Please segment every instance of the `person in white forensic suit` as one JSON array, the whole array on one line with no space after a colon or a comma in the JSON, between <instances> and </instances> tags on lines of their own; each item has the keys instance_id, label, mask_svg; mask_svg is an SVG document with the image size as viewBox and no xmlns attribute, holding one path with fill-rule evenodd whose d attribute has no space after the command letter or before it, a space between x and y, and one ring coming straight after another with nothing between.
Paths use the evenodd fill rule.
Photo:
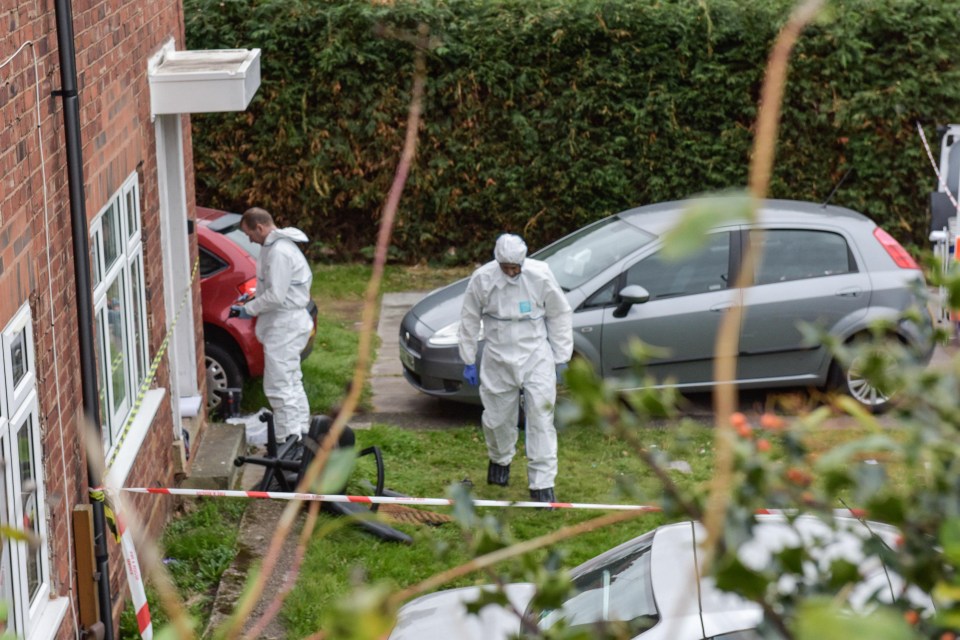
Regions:
<instances>
[{"instance_id":1,"label":"person in white forensic suit","mask_svg":"<svg viewBox=\"0 0 960 640\"><path fill-rule=\"evenodd\" d=\"M297 244L308 241L306 235L294 227L278 228L269 212L254 206L242 215L240 228L251 241L263 247L257 260L257 281L256 296L238 307L236 311L240 317L248 316L257 318L255 333L264 350L263 388L273 413L277 439L282 441L289 437L299 437L309 431L310 411L302 380L300 356L309 339L313 324L308 309L313 271Z\"/></svg>"},{"instance_id":2,"label":"person in white forensic suit","mask_svg":"<svg viewBox=\"0 0 960 640\"><path fill-rule=\"evenodd\" d=\"M459 353L465 365L464 377L468 384L479 385L483 407L482 424L488 451L488 483L507 487L511 462L516 453L520 392L524 395L528 483L532 500L542 502L556 502L554 487L558 469L557 436L554 420L557 379L572 355L572 310L559 284L545 262L526 258L527 246L519 236L505 233L496 240L494 259L475 270L468 283L461 312L459 335ZM481 327L485 344L479 374L476 363Z\"/></svg>"}]
</instances>

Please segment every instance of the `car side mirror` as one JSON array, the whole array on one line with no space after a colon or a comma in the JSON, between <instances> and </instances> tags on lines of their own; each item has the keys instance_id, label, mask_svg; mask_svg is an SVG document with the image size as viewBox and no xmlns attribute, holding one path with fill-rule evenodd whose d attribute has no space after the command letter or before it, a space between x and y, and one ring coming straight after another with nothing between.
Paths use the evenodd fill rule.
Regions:
<instances>
[{"instance_id":1,"label":"car side mirror","mask_svg":"<svg viewBox=\"0 0 960 640\"><path fill-rule=\"evenodd\" d=\"M621 290L618 294L619 303L613 313L613 317L620 318L625 317L631 307L635 304L641 304L647 302L650 298L650 293L643 287L639 285L628 285Z\"/></svg>"}]
</instances>

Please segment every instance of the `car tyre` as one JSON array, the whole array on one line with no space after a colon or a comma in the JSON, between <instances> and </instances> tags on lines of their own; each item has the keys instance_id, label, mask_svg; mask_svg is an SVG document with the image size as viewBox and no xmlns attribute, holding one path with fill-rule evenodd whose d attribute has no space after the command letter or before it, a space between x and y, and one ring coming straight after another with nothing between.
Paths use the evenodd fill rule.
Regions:
<instances>
[{"instance_id":1,"label":"car tyre","mask_svg":"<svg viewBox=\"0 0 960 640\"><path fill-rule=\"evenodd\" d=\"M244 377L241 367L229 350L216 343L210 342L204 342L207 389L207 403L208 414L212 414L219 410L222 398L216 391L231 388L239 388L243 385Z\"/></svg>"},{"instance_id":2,"label":"car tyre","mask_svg":"<svg viewBox=\"0 0 960 640\"><path fill-rule=\"evenodd\" d=\"M851 397L873 414L882 414L890 409L895 392L878 388L872 381L868 380L863 371L869 356L864 351L870 347L870 341L863 339L858 339L849 344L853 356L849 364L845 365L838 360L833 361L831 373L831 388ZM895 367L896 363L892 358L888 366ZM889 351L883 350L884 354Z\"/></svg>"}]
</instances>

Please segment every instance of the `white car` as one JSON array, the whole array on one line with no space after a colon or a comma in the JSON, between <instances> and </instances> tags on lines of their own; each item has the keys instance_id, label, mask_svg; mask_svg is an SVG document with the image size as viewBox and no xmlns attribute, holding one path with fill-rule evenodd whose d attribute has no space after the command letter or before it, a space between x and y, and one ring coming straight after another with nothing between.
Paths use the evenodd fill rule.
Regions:
<instances>
[{"instance_id":1,"label":"white car","mask_svg":"<svg viewBox=\"0 0 960 640\"><path fill-rule=\"evenodd\" d=\"M633 637L645 640L751 640L761 638L755 631L763 616L758 604L717 588L712 577L703 575L698 545L705 540L705 528L690 521L662 526L591 559L572 571L573 590L562 606L532 619L542 628L548 628L562 618L572 627L588 627L600 621L617 621L625 625ZM901 578L888 570L878 557L864 555L862 542L874 534L892 549L897 543L897 530L887 525L837 517L835 529L816 516L804 515L791 521L781 514L760 515L751 540L738 547L738 556L747 567L760 571L777 551L802 545L816 550L811 554L815 560L804 567L806 578L812 580L818 571L829 571L831 562L841 558L858 566L861 579L848 594L847 601L854 610L865 611L875 602L892 603L905 589ZM475 615L467 613L466 605L476 601L480 591L494 586L474 586L438 592L414 600L402 607L390 640L505 640L521 633L521 618L509 608L488 604ZM509 584L505 593L516 611L525 612L534 594L533 584ZM905 594L913 607L926 614L934 612L931 599L916 587L907 587ZM797 579L786 574L776 585L783 594L795 593Z\"/></svg>"}]
</instances>

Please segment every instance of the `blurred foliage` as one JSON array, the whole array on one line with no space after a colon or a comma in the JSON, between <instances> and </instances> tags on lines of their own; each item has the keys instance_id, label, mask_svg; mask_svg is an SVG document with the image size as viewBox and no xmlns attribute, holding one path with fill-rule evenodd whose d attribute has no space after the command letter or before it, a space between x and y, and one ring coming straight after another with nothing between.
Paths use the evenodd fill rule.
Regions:
<instances>
[{"instance_id":1,"label":"blurred foliage","mask_svg":"<svg viewBox=\"0 0 960 640\"><path fill-rule=\"evenodd\" d=\"M768 51L792 4L789 0L684 2L652 0L401 0L373 3L368 0L184 0L188 49L255 47L262 49L262 85L246 112L192 116L198 202L237 211L257 203L277 213L282 224L300 226L312 240L311 258L341 261L367 256L374 244L380 208L396 171L409 105L413 58L410 44L381 34L426 23L437 43L429 54L428 91L416 162L404 192L390 260L459 265L488 258L493 239L501 230L521 233L534 250L591 221L629 207L746 185L758 94ZM936 185L914 124L921 121L935 145L934 125L954 121L960 93L960 42L952 35L960 0L846 0L832 4L820 22L805 31L792 58L771 197L824 201L848 170L853 170L832 201L868 214L906 245L926 246L928 193Z\"/></svg>"}]
</instances>

